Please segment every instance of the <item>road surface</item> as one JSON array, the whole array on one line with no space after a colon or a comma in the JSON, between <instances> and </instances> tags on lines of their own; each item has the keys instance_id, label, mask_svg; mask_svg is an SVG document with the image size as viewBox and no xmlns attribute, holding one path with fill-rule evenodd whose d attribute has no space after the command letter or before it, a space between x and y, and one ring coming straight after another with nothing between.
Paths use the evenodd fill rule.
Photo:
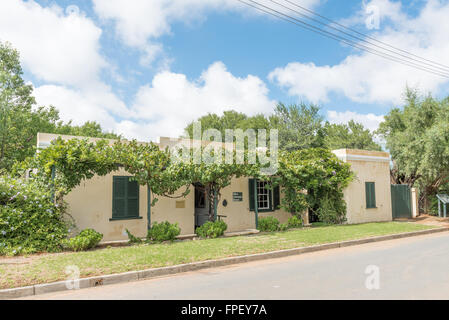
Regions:
<instances>
[{"instance_id":1,"label":"road surface","mask_svg":"<svg viewBox=\"0 0 449 320\"><path fill-rule=\"evenodd\" d=\"M219 299L229 300L281 299L449 299L449 233L438 234L402 239L312 253L297 256L205 270L148 280L73 291L56 293L32 297L34 299L185 299L191 300L202 299L212 300Z\"/></svg>"}]
</instances>

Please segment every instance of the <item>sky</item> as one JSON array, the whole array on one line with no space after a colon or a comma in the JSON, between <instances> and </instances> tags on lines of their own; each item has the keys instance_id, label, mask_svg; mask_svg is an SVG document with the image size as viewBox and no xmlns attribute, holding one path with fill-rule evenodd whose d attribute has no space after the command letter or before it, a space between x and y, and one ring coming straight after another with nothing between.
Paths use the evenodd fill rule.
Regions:
<instances>
[{"instance_id":1,"label":"sky","mask_svg":"<svg viewBox=\"0 0 449 320\"><path fill-rule=\"evenodd\" d=\"M449 79L431 74L375 56L262 13L235 0L4 0L0 0L0 41L7 41L20 51L25 80L33 84L35 97L39 105L53 105L59 109L62 120L80 124L89 121L98 121L105 130L121 134L127 138L144 141L155 140L160 136L178 137L189 122L209 113L220 113L231 109L251 115L272 113L277 102L289 104L305 102L319 105L324 118L333 123L345 123L352 119L362 123L371 130L375 130L391 108L403 106L403 94L406 86L418 89L423 94L431 93L439 98L448 96ZM449 65L449 1L331 0L289 0L382 41L439 63ZM267 5L271 0L259 0ZM287 0L275 0L285 5Z\"/></svg>"}]
</instances>

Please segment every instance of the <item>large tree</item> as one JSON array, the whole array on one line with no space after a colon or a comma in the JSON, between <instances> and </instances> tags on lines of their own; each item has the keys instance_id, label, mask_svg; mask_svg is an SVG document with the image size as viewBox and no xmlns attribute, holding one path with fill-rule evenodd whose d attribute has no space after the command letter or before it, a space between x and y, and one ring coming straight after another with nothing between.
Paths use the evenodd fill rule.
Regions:
<instances>
[{"instance_id":1,"label":"large tree","mask_svg":"<svg viewBox=\"0 0 449 320\"><path fill-rule=\"evenodd\" d=\"M34 117L36 113L32 111L32 107L35 103L34 99L31 95L33 89L31 85L27 85L22 78L22 71L19 60L19 54L7 44L0 43L0 168L8 168L11 164L11 160L19 158L24 159L29 144L32 143L30 128L34 121L39 120L40 117ZM47 117L55 116L50 110L37 110Z\"/></svg>"},{"instance_id":2,"label":"large tree","mask_svg":"<svg viewBox=\"0 0 449 320\"><path fill-rule=\"evenodd\" d=\"M94 121L88 121L81 125L77 126L72 124L72 120L66 123L60 121L55 124L51 123L47 131L46 132L68 135L88 137L102 138L109 139L118 139L123 137L112 132L105 132L102 128L100 124Z\"/></svg>"},{"instance_id":3,"label":"large tree","mask_svg":"<svg viewBox=\"0 0 449 320\"><path fill-rule=\"evenodd\" d=\"M356 149L377 151L381 151L381 146L374 141L372 133L361 124L357 123L353 120L349 120L348 124L331 124L327 121L324 127L325 133L325 143L327 147L332 150L337 149Z\"/></svg>"},{"instance_id":4,"label":"large tree","mask_svg":"<svg viewBox=\"0 0 449 320\"><path fill-rule=\"evenodd\" d=\"M267 116L260 114L251 117L241 113L232 110L223 112L223 115L209 114L198 119L201 124L203 131L213 128L221 132L223 139L225 139L225 129L252 129L256 130L261 129L279 129L279 145L281 149L292 151L314 147L320 147L324 146L324 139L322 127L322 118L319 114L319 107L312 105L309 106L304 104L287 106L279 102L271 116ZM186 134L192 137L194 123L190 123L185 129Z\"/></svg>"},{"instance_id":5,"label":"large tree","mask_svg":"<svg viewBox=\"0 0 449 320\"><path fill-rule=\"evenodd\" d=\"M262 129L268 130L273 129L279 130L279 145L282 150L293 151L319 147L331 149L330 150L344 148L370 150L381 150L381 148L373 139L373 134L361 124L352 120L347 124L331 124L327 122L323 125L323 119L317 106L304 104L287 106L281 103L276 106L273 114L269 116L261 114L250 116L232 110L226 111L221 115L213 114L209 114L198 119L201 124L202 130L213 129L218 129L221 133L224 142L226 129L240 129L244 130L251 129L257 130ZM193 138L193 133L194 123L192 122L185 129L186 135Z\"/></svg>"},{"instance_id":6,"label":"large tree","mask_svg":"<svg viewBox=\"0 0 449 320\"><path fill-rule=\"evenodd\" d=\"M212 114L210 113L206 115L201 117L195 122L201 122L201 127L203 132L209 129L217 129L221 134L224 142L225 137L226 129L244 129L242 130L251 129L270 129L270 122L265 116L261 114L250 117L245 114L232 110L224 111L222 115ZM185 132L188 137L193 137L194 121L185 128Z\"/></svg>"},{"instance_id":7,"label":"large tree","mask_svg":"<svg viewBox=\"0 0 449 320\"><path fill-rule=\"evenodd\" d=\"M60 121L58 110L52 106L47 107L37 106L33 94L33 87L25 82L23 78L23 72L20 63L20 59L18 51L12 48L10 44L0 42L0 170L3 169L9 170L14 162L23 160L27 157L32 155L35 151L37 132L55 133L96 137L113 138L119 137L111 133L103 133L100 125L94 122L89 122L81 126L73 126L71 122L67 123Z\"/></svg>"},{"instance_id":8,"label":"large tree","mask_svg":"<svg viewBox=\"0 0 449 320\"><path fill-rule=\"evenodd\" d=\"M380 126L378 133L386 140L386 145L392 156L394 163L392 171L392 183L407 184L412 187L416 185L420 187L420 204L426 213L429 208L429 198L437 193L440 187L449 181L449 99L437 100L430 95L423 97L418 95L416 90L407 89L405 107L392 109Z\"/></svg>"},{"instance_id":9,"label":"large tree","mask_svg":"<svg viewBox=\"0 0 449 320\"><path fill-rule=\"evenodd\" d=\"M303 150L301 149L324 147L324 133L322 125L323 118L319 113L319 107L315 105L307 105L303 103L299 105L294 104L288 106L279 102L275 109L274 115L270 117L270 121L272 128L279 130L279 145L281 149L288 151Z\"/></svg>"}]
</instances>

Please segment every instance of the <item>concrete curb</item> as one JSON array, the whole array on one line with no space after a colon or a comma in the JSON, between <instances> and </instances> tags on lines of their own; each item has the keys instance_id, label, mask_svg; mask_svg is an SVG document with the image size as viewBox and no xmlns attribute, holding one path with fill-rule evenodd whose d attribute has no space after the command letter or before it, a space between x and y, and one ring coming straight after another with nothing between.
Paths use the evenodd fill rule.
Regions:
<instances>
[{"instance_id":1,"label":"concrete curb","mask_svg":"<svg viewBox=\"0 0 449 320\"><path fill-rule=\"evenodd\" d=\"M91 277L78 280L77 288L81 289L93 287L148 279L163 276L199 270L208 268L219 267L249 262L278 258L331 249L347 247L371 243L404 238L439 233L444 232L448 232L449 228L436 228L427 230L367 238L313 246L249 255L213 260L192 263L167 267L143 270L111 275ZM67 287L67 281L61 281L52 283L36 285L27 287L0 290L0 299L12 299L30 296L69 290ZM74 281L70 281L72 285Z\"/></svg>"}]
</instances>

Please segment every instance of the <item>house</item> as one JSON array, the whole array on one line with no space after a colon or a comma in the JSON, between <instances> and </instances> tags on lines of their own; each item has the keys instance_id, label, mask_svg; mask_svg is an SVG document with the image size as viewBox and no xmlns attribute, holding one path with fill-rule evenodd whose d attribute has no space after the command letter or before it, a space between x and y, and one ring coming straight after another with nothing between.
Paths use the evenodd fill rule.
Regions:
<instances>
[{"instance_id":1,"label":"house","mask_svg":"<svg viewBox=\"0 0 449 320\"><path fill-rule=\"evenodd\" d=\"M157 197L158 201L154 206L150 205L155 197L147 187L138 185L123 168L104 176L96 176L89 180L84 181L69 194L65 198L69 206L69 213L73 218L79 230L91 227L104 235L103 241L127 240L126 228L136 236L145 237L149 226L153 223L167 221L180 224L181 235L193 235L196 228L208 220L208 201L203 186L194 185L190 194L182 198ZM377 221L392 221L389 176L389 154L382 152L374 152L354 150L338 150L334 153L342 160L350 163L357 177L345 191L345 198L348 208L348 223L354 223ZM286 223L291 214L278 207L283 196L281 190L268 188L265 182L247 178L234 178L230 185L222 190L218 208L219 217L227 223L229 232L234 232L255 229L258 217L274 216L282 223ZM80 137L38 133L38 148L44 148L58 137L67 140ZM168 138L160 138L158 144L163 149L175 140ZM253 190L258 192L257 202L258 214L254 210L254 196Z\"/></svg>"},{"instance_id":2,"label":"house","mask_svg":"<svg viewBox=\"0 0 449 320\"><path fill-rule=\"evenodd\" d=\"M355 178L344 191L344 196L347 206L347 223L354 224L372 222L393 221L392 212L391 192L390 177L390 156L388 152L340 149L332 151L340 160L351 164L351 169L355 174Z\"/></svg>"}]
</instances>

